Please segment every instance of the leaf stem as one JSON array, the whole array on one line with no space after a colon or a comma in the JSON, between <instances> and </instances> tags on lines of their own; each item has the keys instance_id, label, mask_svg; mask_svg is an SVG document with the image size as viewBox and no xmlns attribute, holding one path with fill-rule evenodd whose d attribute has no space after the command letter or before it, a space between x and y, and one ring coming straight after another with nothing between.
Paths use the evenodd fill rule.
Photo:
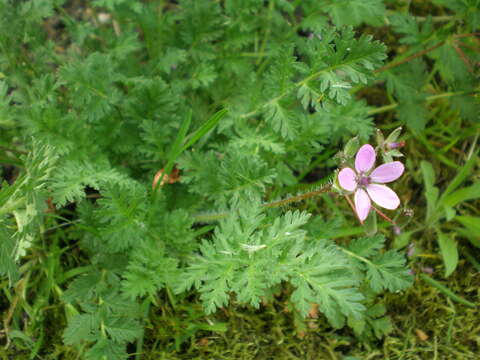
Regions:
<instances>
[{"instance_id":1,"label":"leaf stem","mask_svg":"<svg viewBox=\"0 0 480 360\"><path fill-rule=\"evenodd\" d=\"M323 73L335 70L338 68L355 61L359 59L353 59L342 63L329 66L312 74L308 76L302 80L297 82L287 90L282 93L276 97L262 104L252 111L251 112L240 115L240 118L248 118L256 114L263 108L269 105L277 102L287 95L295 89L303 85L316 78Z\"/></svg>"},{"instance_id":2,"label":"leaf stem","mask_svg":"<svg viewBox=\"0 0 480 360\"><path fill-rule=\"evenodd\" d=\"M375 266L371 261L366 258L356 254L342 247L339 247L341 251L348 255L357 259L365 263L370 265Z\"/></svg>"},{"instance_id":3,"label":"leaf stem","mask_svg":"<svg viewBox=\"0 0 480 360\"><path fill-rule=\"evenodd\" d=\"M265 31L265 33L259 52L259 56L256 62L257 65L259 65L262 59L265 55L265 50L267 42L270 36L271 30L271 26L275 2L274 0L270 0L268 6L267 23L267 27ZM259 69L262 67L261 65Z\"/></svg>"},{"instance_id":4,"label":"leaf stem","mask_svg":"<svg viewBox=\"0 0 480 360\"><path fill-rule=\"evenodd\" d=\"M143 326L141 332L141 336L138 337L136 344L136 351L135 360L139 360L142 358L143 352L144 336L144 332L145 326ZM148 317L148 316L150 309L150 299L146 298L141 305L141 307L143 311L142 322L145 322Z\"/></svg>"}]
</instances>

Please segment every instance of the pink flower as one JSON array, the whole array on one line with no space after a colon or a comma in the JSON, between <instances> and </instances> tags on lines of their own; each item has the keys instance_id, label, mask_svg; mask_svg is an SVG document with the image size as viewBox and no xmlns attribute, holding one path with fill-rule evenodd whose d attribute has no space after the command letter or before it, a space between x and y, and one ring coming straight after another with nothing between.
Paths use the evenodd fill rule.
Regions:
<instances>
[{"instance_id":1,"label":"pink flower","mask_svg":"<svg viewBox=\"0 0 480 360\"><path fill-rule=\"evenodd\" d=\"M382 184L391 182L399 178L402 174L404 170L404 165L398 161L390 162L379 166L370 172L375 162L376 154L374 148L368 144L364 144L358 151L355 158L355 170L348 167L341 170L338 175L338 180L341 187L346 190L351 192L355 191L354 200L356 212L362 223L367 217L371 208L371 200L378 205L384 208L392 210L397 208L401 202L395 192L388 187Z\"/></svg>"}]
</instances>

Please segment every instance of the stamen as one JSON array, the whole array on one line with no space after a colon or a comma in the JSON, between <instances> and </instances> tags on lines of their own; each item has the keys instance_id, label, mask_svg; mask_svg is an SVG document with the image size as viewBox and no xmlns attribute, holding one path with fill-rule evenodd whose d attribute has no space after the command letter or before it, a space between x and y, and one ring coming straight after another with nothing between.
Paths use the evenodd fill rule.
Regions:
<instances>
[{"instance_id":1,"label":"stamen","mask_svg":"<svg viewBox=\"0 0 480 360\"><path fill-rule=\"evenodd\" d=\"M371 181L370 177L366 176L363 176L361 175L358 181L358 184L361 186L366 186L370 184L371 182Z\"/></svg>"}]
</instances>

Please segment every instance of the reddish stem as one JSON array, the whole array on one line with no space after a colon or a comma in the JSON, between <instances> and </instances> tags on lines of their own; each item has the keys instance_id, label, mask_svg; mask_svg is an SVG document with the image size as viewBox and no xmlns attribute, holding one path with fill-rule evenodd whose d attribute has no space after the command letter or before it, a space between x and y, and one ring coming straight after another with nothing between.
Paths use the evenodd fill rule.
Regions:
<instances>
[{"instance_id":1,"label":"reddish stem","mask_svg":"<svg viewBox=\"0 0 480 360\"><path fill-rule=\"evenodd\" d=\"M361 221L357 213L353 203L352 202L348 195L344 195L344 196L352 209L352 210L357 217L360 223L363 224L363 223L362 219Z\"/></svg>"},{"instance_id":2,"label":"reddish stem","mask_svg":"<svg viewBox=\"0 0 480 360\"><path fill-rule=\"evenodd\" d=\"M332 185L328 184L317 190L313 191L312 191L295 196L285 199L268 203L262 205L267 208L282 206L287 204L293 202L301 201L323 193L328 192L331 188L331 186Z\"/></svg>"},{"instance_id":3,"label":"reddish stem","mask_svg":"<svg viewBox=\"0 0 480 360\"><path fill-rule=\"evenodd\" d=\"M472 66L469 60L465 54L460 48L457 44L458 43L453 43L452 46L457 53L468 69L469 72L473 74L474 71Z\"/></svg>"},{"instance_id":4,"label":"reddish stem","mask_svg":"<svg viewBox=\"0 0 480 360\"><path fill-rule=\"evenodd\" d=\"M444 40L426 49L411 55L404 59L400 60L396 62L390 63L382 67L375 70L374 69L374 73L376 73L391 69L402 64L410 61L416 58L420 57L441 46L445 44L447 40ZM479 32L473 32L475 33L460 34L453 36L454 39L458 39L468 37L474 37L480 34Z\"/></svg>"},{"instance_id":5,"label":"reddish stem","mask_svg":"<svg viewBox=\"0 0 480 360\"><path fill-rule=\"evenodd\" d=\"M396 223L391 219L379 210L372 205L371 207L383 218L389 222L394 225L396 225Z\"/></svg>"}]
</instances>

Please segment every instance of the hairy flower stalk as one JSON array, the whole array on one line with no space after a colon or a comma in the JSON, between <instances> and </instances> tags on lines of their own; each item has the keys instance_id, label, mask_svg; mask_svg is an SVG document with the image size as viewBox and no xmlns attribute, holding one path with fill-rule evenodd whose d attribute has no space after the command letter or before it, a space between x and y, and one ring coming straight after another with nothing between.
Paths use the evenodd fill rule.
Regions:
<instances>
[{"instance_id":1,"label":"hairy flower stalk","mask_svg":"<svg viewBox=\"0 0 480 360\"><path fill-rule=\"evenodd\" d=\"M395 161L383 164L371 171L375 163L376 155L374 148L369 144L364 144L358 151L355 158L355 170L349 167L343 168L338 175L338 180L341 187L345 190L350 192L354 192L354 197L355 211L359 219L362 224L367 217L372 207L371 201L384 208L391 210L395 209L399 206L400 201L396 193L384 184L391 182L397 179L403 174L404 166L401 162Z\"/></svg>"}]
</instances>

